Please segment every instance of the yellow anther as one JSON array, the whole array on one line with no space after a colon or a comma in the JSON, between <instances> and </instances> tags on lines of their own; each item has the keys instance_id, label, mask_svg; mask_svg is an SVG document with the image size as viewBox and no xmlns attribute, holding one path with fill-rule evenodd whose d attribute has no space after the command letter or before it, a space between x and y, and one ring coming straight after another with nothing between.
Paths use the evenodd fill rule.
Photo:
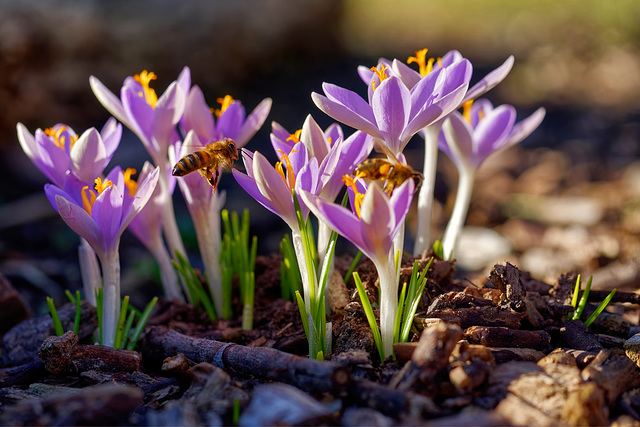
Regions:
<instances>
[{"instance_id":1,"label":"yellow anther","mask_svg":"<svg viewBox=\"0 0 640 427\"><path fill-rule=\"evenodd\" d=\"M150 88L150 81L158 79L154 72L148 72L144 70L139 74L133 75L133 79L139 83L142 87L143 91L138 93L139 97L144 97L146 102L154 109L158 100L155 90Z\"/></svg>"},{"instance_id":2,"label":"yellow anther","mask_svg":"<svg viewBox=\"0 0 640 427\"><path fill-rule=\"evenodd\" d=\"M332 146L333 142L331 137L328 137L327 140L329 144L329 146Z\"/></svg>"},{"instance_id":3,"label":"yellow anther","mask_svg":"<svg viewBox=\"0 0 640 427\"><path fill-rule=\"evenodd\" d=\"M375 67L371 67L371 69L370 70L374 72L377 76L380 82L380 83L389 77L387 75L385 70L389 68L381 63L380 68ZM375 81L372 81L372 87L375 92L376 87L375 86Z\"/></svg>"},{"instance_id":4,"label":"yellow anther","mask_svg":"<svg viewBox=\"0 0 640 427\"><path fill-rule=\"evenodd\" d=\"M217 116L215 117L220 117L222 113L224 113L230 105L234 103L235 101L230 95L226 95L222 98L217 98L217 102L221 104L221 105L220 109L215 109L213 113Z\"/></svg>"},{"instance_id":5,"label":"yellow anther","mask_svg":"<svg viewBox=\"0 0 640 427\"><path fill-rule=\"evenodd\" d=\"M102 193L106 188L114 184L111 182L113 181L107 180L103 183L101 178L99 177L95 179L95 189L98 193L98 195Z\"/></svg>"},{"instance_id":6,"label":"yellow anther","mask_svg":"<svg viewBox=\"0 0 640 427\"><path fill-rule=\"evenodd\" d=\"M138 184L135 180L133 180L131 176L135 174L136 174L136 170L132 168L127 168L124 172L124 181L126 186L127 186L129 193L132 197L135 196L137 190Z\"/></svg>"},{"instance_id":7,"label":"yellow anther","mask_svg":"<svg viewBox=\"0 0 640 427\"><path fill-rule=\"evenodd\" d=\"M56 130L53 127L45 129L44 132L46 135L52 137L57 147L64 150L65 149L66 137L68 135L70 139L70 145L69 149L73 148L73 144L77 141L78 135L72 136L67 132L67 127L63 125ZM66 135L62 135L65 131Z\"/></svg>"},{"instance_id":8,"label":"yellow anther","mask_svg":"<svg viewBox=\"0 0 640 427\"><path fill-rule=\"evenodd\" d=\"M89 186L84 186L81 191L81 195L83 204L83 207L88 214L91 215L92 210L92 206L95 201L97 197L93 191L89 190Z\"/></svg>"},{"instance_id":9,"label":"yellow anther","mask_svg":"<svg viewBox=\"0 0 640 427\"><path fill-rule=\"evenodd\" d=\"M462 112L463 117L467 120L468 123L472 123L471 113L471 109L474 101L473 100L469 100L464 103L463 104L462 109L463 107L463 114Z\"/></svg>"},{"instance_id":10,"label":"yellow anther","mask_svg":"<svg viewBox=\"0 0 640 427\"><path fill-rule=\"evenodd\" d=\"M295 187L295 177L291 163L288 156L296 151L290 151L289 155L285 154L282 150L276 150L282 154L282 160L277 162L275 166L276 171L280 174L288 188L293 192ZM287 174L285 175L283 164L285 165L287 170Z\"/></svg>"},{"instance_id":11,"label":"yellow anther","mask_svg":"<svg viewBox=\"0 0 640 427\"><path fill-rule=\"evenodd\" d=\"M293 141L291 142L296 143L300 142L300 138L302 130L303 129L298 129L287 138L286 141Z\"/></svg>"},{"instance_id":12,"label":"yellow anther","mask_svg":"<svg viewBox=\"0 0 640 427\"><path fill-rule=\"evenodd\" d=\"M364 194L360 193L357 188L355 179L348 175L343 175L343 180L346 186L352 188L354 195L354 209L358 217L361 219L360 210L364 196ZM360 178L356 174L356 179Z\"/></svg>"}]
</instances>

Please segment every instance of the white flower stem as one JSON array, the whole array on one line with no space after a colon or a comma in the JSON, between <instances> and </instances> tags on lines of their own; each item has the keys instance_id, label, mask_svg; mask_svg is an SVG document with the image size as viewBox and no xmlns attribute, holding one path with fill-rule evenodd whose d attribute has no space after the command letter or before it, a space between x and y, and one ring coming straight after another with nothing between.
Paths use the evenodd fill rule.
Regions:
<instances>
[{"instance_id":1,"label":"white flower stem","mask_svg":"<svg viewBox=\"0 0 640 427\"><path fill-rule=\"evenodd\" d=\"M324 223L324 221L318 220L318 241L317 245L318 253L318 259L320 263L324 262L326 256L331 234L333 230ZM331 263L329 266L328 276L329 278L333 274L335 263L335 258L332 258Z\"/></svg>"},{"instance_id":2,"label":"white flower stem","mask_svg":"<svg viewBox=\"0 0 640 427\"><path fill-rule=\"evenodd\" d=\"M465 222L469 207L475 175L475 170L470 167L459 167L459 177L456 197L454 207L448 224L447 225L442 242L444 257L446 261L452 258L459 236L461 229Z\"/></svg>"},{"instance_id":3,"label":"white flower stem","mask_svg":"<svg viewBox=\"0 0 640 427\"><path fill-rule=\"evenodd\" d=\"M220 247L221 243L220 216L219 210L213 213L206 209L202 204L192 211L192 217L197 237L198 245L202 260L209 284L209 288L214 299L215 308L220 317L223 312L223 301L222 272L220 264Z\"/></svg>"},{"instance_id":4,"label":"white flower stem","mask_svg":"<svg viewBox=\"0 0 640 427\"><path fill-rule=\"evenodd\" d=\"M311 275L315 275L312 270L310 272L311 264L310 265L311 260L307 260L307 258L302 237L301 232L298 228L292 229L292 241L302 280L303 290L303 296L307 313L311 314L311 297L312 291L315 296L315 281Z\"/></svg>"},{"instance_id":5,"label":"white flower stem","mask_svg":"<svg viewBox=\"0 0 640 427\"><path fill-rule=\"evenodd\" d=\"M81 242L78 248L79 260L82 281L85 298L92 306L96 307L96 291L101 285L102 278L96 254L94 250L84 238L81 238Z\"/></svg>"},{"instance_id":6,"label":"white flower stem","mask_svg":"<svg viewBox=\"0 0 640 427\"><path fill-rule=\"evenodd\" d=\"M378 273L381 293L380 294L380 327L383 351L385 358L393 354L393 342L395 319L398 306L398 283L394 266L394 258L393 254L389 254L389 256L385 259L374 261Z\"/></svg>"},{"instance_id":7,"label":"white flower stem","mask_svg":"<svg viewBox=\"0 0 640 427\"><path fill-rule=\"evenodd\" d=\"M180 301L184 302L184 298L181 291L177 273L171 262L171 258L161 238L159 238L147 247L156 260L160 269L161 280L165 296L169 299L177 299Z\"/></svg>"},{"instance_id":8,"label":"white flower stem","mask_svg":"<svg viewBox=\"0 0 640 427\"><path fill-rule=\"evenodd\" d=\"M438 139L442 124L440 121L428 126L423 130L425 138L425 154L423 172L424 179L419 192L417 205L418 225L414 247L414 256L418 256L431 247L430 233L433 204L438 153Z\"/></svg>"},{"instance_id":9,"label":"white flower stem","mask_svg":"<svg viewBox=\"0 0 640 427\"><path fill-rule=\"evenodd\" d=\"M116 249L101 255L100 260L102 268L103 278L103 298L102 321L102 344L106 346L113 347L114 345L120 311L120 267L119 254L116 243Z\"/></svg>"},{"instance_id":10,"label":"white flower stem","mask_svg":"<svg viewBox=\"0 0 640 427\"><path fill-rule=\"evenodd\" d=\"M166 166L163 168L161 165L161 169L166 169L160 171L158 183L160 186L163 197L163 201L162 205L163 209L162 216L163 229L167 243L173 258L175 257L175 252L178 251L188 261L185 248L180 235L176 220L171 192L169 191L169 187Z\"/></svg>"}]
</instances>

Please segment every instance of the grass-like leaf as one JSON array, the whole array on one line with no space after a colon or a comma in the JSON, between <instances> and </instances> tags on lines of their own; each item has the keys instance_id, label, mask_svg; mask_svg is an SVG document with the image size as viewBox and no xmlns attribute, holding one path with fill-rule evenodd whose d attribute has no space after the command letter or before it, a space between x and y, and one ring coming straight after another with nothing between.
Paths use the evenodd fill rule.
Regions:
<instances>
[{"instance_id":1,"label":"grass-like leaf","mask_svg":"<svg viewBox=\"0 0 640 427\"><path fill-rule=\"evenodd\" d=\"M159 298L154 297L147 305L141 316L137 324L130 341L127 346L127 350L134 350L141 333L145 326L150 316L152 311L156 304Z\"/></svg>"},{"instance_id":2,"label":"grass-like leaf","mask_svg":"<svg viewBox=\"0 0 640 427\"><path fill-rule=\"evenodd\" d=\"M46 301L48 307L51 315L55 332L58 337L64 334L64 331L56 308L54 302L52 298L47 296Z\"/></svg>"},{"instance_id":3,"label":"grass-like leaf","mask_svg":"<svg viewBox=\"0 0 640 427\"><path fill-rule=\"evenodd\" d=\"M580 298L578 306L573 315L572 319L575 320L580 319L581 316L586 306L592 283L593 276L590 276L585 289Z\"/></svg>"},{"instance_id":4,"label":"grass-like leaf","mask_svg":"<svg viewBox=\"0 0 640 427\"><path fill-rule=\"evenodd\" d=\"M367 295L360 278L357 272L354 272L353 275L357 290L360 297L361 303L370 326L379 355L381 361L385 360L380 331L376 321L374 313Z\"/></svg>"},{"instance_id":5,"label":"grass-like leaf","mask_svg":"<svg viewBox=\"0 0 640 427\"><path fill-rule=\"evenodd\" d=\"M610 302L615 294L617 290L618 289L613 289L590 316L584 323L585 326L588 327L594 322L598 315L600 315L602 312Z\"/></svg>"},{"instance_id":6,"label":"grass-like leaf","mask_svg":"<svg viewBox=\"0 0 640 427\"><path fill-rule=\"evenodd\" d=\"M354 258L347 272L344 277L344 283L347 284L352 275L361 259L363 255L362 251L358 251L358 252Z\"/></svg>"}]
</instances>

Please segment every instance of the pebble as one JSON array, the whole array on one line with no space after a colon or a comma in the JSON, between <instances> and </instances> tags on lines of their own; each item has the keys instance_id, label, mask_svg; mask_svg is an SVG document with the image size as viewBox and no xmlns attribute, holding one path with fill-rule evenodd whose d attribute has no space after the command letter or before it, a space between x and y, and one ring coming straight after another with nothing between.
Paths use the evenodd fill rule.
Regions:
<instances>
[{"instance_id":1,"label":"pebble","mask_svg":"<svg viewBox=\"0 0 640 427\"><path fill-rule=\"evenodd\" d=\"M510 241L494 230L487 228L468 226L463 228L456 248L455 255L457 266L465 270L470 271L482 270L489 265L493 265L496 262L502 262L511 253L512 249Z\"/></svg>"},{"instance_id":2,"label":"pebble","mask_svg":"<svg viewBox=\"0 0 640 427\"><path fill-rule=\"evenodd\" d=\"M564 196L560 197L552 196L545 196L526 194L513 194L505 201L505 209L508 216L525 218L548 224L563 225L577 224L586 226L598 224L602 219L604 214L604 208L601 202L593 198L573 196Z\"/></svg>"}]
</instances>

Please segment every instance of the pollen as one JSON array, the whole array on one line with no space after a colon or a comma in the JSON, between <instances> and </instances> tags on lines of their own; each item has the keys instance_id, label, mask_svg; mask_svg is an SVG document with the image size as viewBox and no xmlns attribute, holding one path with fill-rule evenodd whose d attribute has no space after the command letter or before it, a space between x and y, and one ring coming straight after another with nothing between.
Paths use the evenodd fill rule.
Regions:
<instances>
[{"instance_id":1,"label":"pollen","mask_svg":"<svg viewBox=\"0 0 640 427\"><path fill-rule=\"evenodd\" d=\"M298 129L287 138L286 141L291 141L295 143L301 142L300 141L300 140L302 129Z\"/></svg>"},{"instance_id":2,"label":"pollen","mask_svg":"<svg viewBox=\"0 0 640 427\"><path fill-rule=\"evenodd\" d=\"M139 83L142 87L142 91L137 93L140 97L144 97L146 102L153 108L155 108L158 98L156 93L154 89L150 88L150 81L158 79L154 72L148 72L147 70L143 70L140 74L133 75L133 79Z\"/></svg>"},{"instance_id":3,"label":"pollen","mask_svg":"<svg viewBox=\"0 0 640 427\"><path fill-rule=\"evenodd\" d=\"M220 117L227 109L229 106L235 102L234 98L229 95L226 95L222 98L218 98L216 102L220 103L221 107L219 109L215 109L213 113L217 116L215 117Z\"/></svg>"},{"instance_id":4,"label":"pollen","mask_svg":"<svg viewBox=\"0 0 640 427\"><path fill-rule=\"evenodd\" d=\"M377 76L381 84L385 79L389 78L388 77L385 71L389 68L388 67L381 64L379 69L376 67L371 67L371 69L370 70L374 72ZM376 87L375 86L375 81L372 81L372 87L375 92Z\"/></svg>"},{"instance_id":5,"label":"pollen","mask_svg":"<svg viewBox=\"0 0 640 427\"><path fill-rule=\"evenodd\" d=\"M46 135L52 137L56 146L63 150L66 150L65 144L67 141L67 136L70 142L69 150L71 149L79 137L76 135L70 135L66 126L62 125L56 129L53 127L45 129L44 132Z\"/></svg>"},{"instance_id":6,"label":"pollen","mask_svg":"<svg viewBox=\"0 0 640 427\"><path fill-rule=\"evenodd\" d=\"M129 193L132 197L135 196L137 190L138 184L133 178L132 180L132 175L136 175L136 170L132 168L127 168L124 172L124 181L126 186L127 186Z\"/></svg>"}]
</instances>

